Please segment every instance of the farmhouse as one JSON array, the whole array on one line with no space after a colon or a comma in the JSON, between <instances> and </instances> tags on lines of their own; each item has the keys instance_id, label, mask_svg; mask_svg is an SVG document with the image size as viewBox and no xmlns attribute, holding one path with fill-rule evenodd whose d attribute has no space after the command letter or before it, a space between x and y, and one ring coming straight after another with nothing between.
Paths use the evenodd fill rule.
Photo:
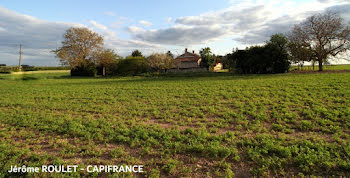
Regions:
<instances>
[{"instance_id":1,"label":"farmhouse","mask_svg":"<svg viewBox=\"0 0 350 178\"><path fill-rule=\"evenodd\" d=\"M195 71L203 71L207 70L207 69L200 66L201 62L201 56L197 54L193 51L192 52L188 52L187 47L185 50L185 53L179 56L174 60L177 60L179 62L176 68L170 70L170 71L174 72L178 72Z\"/></svg>"}]
</instances>

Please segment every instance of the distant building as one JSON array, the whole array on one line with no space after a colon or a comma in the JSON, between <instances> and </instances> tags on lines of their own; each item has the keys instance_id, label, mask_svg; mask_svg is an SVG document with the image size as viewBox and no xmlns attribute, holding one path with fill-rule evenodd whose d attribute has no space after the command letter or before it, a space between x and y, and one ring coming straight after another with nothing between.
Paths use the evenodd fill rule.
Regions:
<instances>
[{"instance_id":1,"label":"distant building","mask_svg":"<svg viewBox=\"0 0 350 178\"><path fill-rule=\"evenodd\" d=\"M215 71L219 71L223 69L223 64L221 63L216 63L216 64L213 69Z\"/></svg>"},{"instance_id":2,"label":"distant building","mask_svg":"<svg viewBox=\"0 0 350 178\"><path fill-rule=\"evenodd\" d=\"M223 69L223 63L221 61L220 57L217 57L215 62L215 66L213 67L213 71L219 71Z\"/></svg>"},{"instance_id":3,"label":"distant building","mask_svg":"<svg viewBox=\"0 0 350 178\"><path fill-rule=\"evenodd\" d=\"M207 70L206 68L202 68L200 65L201 61L201 56L195 53L195 51L189 52L188 51L186 47L185 52L185 53L181 55L174 59L179 61L177 68L172 69L169 71L174 72L180 71L178 72L186 71L192 72L190 71L203 71Z\"/></svg>"}]
</instances>

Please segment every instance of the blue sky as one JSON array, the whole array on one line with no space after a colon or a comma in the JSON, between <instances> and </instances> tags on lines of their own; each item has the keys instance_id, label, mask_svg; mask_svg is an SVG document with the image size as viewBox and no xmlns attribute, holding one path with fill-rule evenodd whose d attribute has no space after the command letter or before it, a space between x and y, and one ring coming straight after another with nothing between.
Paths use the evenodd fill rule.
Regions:
<instances>
[{"instance_id":1,"label":"blue sky","mask_svg":"<svg viewBox=\"0 0 350 178\"><path fill-rule=\"evenodd\" d=\"M10 0L1 0L0 5L0 62L9 65L17 65L18 55L18 44L23 43L23 60L25 64L46 66L59 64L50 51L60 45L60 41L65 30L72 26L84 26L103 35L105 40L105 47L114 49L117 53L123 56L130 54L132 50L138 49L147 55L156 52L165 52L170 50L176 55L181 54L185 48L197 51L206 46L211 47L214 53L222 55L229 53L236 47L243 48L250 45L261 44L265 41L274 33L287 33L294 24L299 23L311 14L330 9L341 13L345 19L349 19L350 0L306 0L302 1L280 0L186 0L173 1L169 0L131 0L127 1L117 0L101 0L97 1L87 0L53 0L49 1L39 0L28 1Z\"/></svg>"},{"instance_id":2,"label":"blue sky","mask_svg":"<svg viewBox=\"0 0 350 178\"><path fill-rule=\"evenodd\" d=\"M99 1L91 0L62 0L58 1L36 0L31 1L5 0L1 0L0 5L4 7L21 13L26 14L42 19L52 21L62 21L83 22L84 19L95 19L104 23L108 23L114 20L116 18L106 18L104 12L113 12L117 17L119 16L130 17L136 19L145 19L159 21L164 21L164 18L173 17L196 15L204 12L218 10L226 7L230 5L230 1L223 0L219 3L215 3L211 0L179 0L175 1L169 0L127 0L129 1L121 0L103 0Z\"/></svg>"}]
</instances>

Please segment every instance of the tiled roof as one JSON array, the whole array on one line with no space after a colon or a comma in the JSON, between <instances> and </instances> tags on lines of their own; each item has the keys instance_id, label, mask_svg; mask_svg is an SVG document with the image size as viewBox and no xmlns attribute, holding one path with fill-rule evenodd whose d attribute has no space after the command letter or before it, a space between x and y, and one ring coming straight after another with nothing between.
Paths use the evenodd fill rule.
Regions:
<instances>
[{"instance_id":1,"label":"tiled roof","mask_svg":"<svg viewBox=\"0 0 350 178\"><path fill-rule=\"evenodd\" d=\"M197 62L201 57L198 55L194 53L186 52L185 53L177 57L176 59L180 60L182 62L188 62L193 61Z\"/></svg>"}]
</instances>

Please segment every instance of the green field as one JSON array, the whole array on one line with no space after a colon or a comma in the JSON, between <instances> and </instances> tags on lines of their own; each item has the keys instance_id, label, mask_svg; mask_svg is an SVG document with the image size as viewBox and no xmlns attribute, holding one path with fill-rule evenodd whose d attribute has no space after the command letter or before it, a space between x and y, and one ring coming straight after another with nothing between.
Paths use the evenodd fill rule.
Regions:
<instances>
[{"instance_id":1,"label":"green field","mask_svg":"<svg viewBox=\"0 0 350 178\"><path fill-rule=\"evenodd\" d=\"M337 71L350 70L350 64L345 64L343 65L325 65L323 66L325 71ZM310 65L305 65L302 70L312 71L313 69L314 68ZM301 70L301 68L296 66L293 66L289 69L292 71L297 69ZM319 70L319 66L317 65L316 64L314 70L317 71Z\"/></svg>"},{"instance_id":2,"label":"green field","mask_svg":"<svg viewBox=\"0 0 350 178\"><path fill-rule=\"evenodd\" d=\"M248 75L242 76L225 73L197 74L191 77L181 76L98 78L75 78L67 77L68 73L53 74L0 75L0 177L11 175L7 171L11 165L39 166L45 164L77 164L81 166L90 165L143 164L146 172L140 176L209 177L286 176L314 175L319 176L335 175L340 176L350 176L350 73L281 74L275 75ZM73 174L84 176L91 175L83 171ZM120 174L114 176L139 176L130 174ZM46 176L42 175L28 174L32 176Z\"/></svg>"}]
</instances>

